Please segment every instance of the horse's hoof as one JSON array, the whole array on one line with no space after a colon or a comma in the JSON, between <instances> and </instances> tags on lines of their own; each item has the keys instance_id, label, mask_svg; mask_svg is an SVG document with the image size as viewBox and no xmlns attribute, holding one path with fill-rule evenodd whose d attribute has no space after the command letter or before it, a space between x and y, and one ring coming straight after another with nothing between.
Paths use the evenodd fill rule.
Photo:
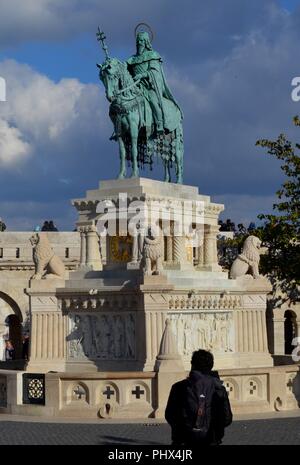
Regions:
<instances>
[{"instance_id":1,"label":"horse's hoof","mask_svg":"<svg viewBox=\"0 0 300 465\"><path fill-rule=\"evenodd\" d=\"M119 174L118 179L124 179L126 176L126 174Z\"/></svg>"},{"instance_id":2,"label":"horse's hoof","mask_svg":"<svg viewBox=\"0 0 300 465\"><path fill-rule=\"evenodd\" d=\"M139 177L139 173L134 172L133 174L132 172L131 178L135 178Z\"/></svg>"}]
</instances>

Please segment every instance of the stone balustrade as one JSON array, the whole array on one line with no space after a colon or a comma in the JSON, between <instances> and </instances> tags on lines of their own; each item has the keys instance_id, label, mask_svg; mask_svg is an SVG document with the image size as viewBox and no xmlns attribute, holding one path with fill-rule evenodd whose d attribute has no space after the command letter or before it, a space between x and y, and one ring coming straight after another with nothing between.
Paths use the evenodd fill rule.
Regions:
<instances>
[{"instance_id":1,"label":"stone balustrade","mask_svg":"<svg viewBox=\"0 0 300 465\"><path fill-rule=\"evenodd\" d=\"M34 269L32 246L29 240L34 233L32 232L0 232L0 270L4 270L8 269L15 270ZM80 240L78 232L47 232L50 243L56 255L60 256L68 269L74 269L80 261Z\"/></svg>"}]
</instances>

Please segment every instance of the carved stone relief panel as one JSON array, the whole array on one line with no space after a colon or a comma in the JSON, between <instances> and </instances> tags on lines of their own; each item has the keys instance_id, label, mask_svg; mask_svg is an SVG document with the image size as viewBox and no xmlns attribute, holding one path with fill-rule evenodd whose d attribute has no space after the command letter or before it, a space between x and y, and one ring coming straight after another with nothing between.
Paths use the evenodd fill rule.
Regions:
<instances>
[{"instance_id":1,"label":"carved stone relief panel","mask_svg":"<svg viewBox=\"0 0 300 465\"><path fill-rule=\"evenodd\" d=\"M83 314L73 313L69 313L69 334L67 337L69 359L83 359L122 360L130 360L135 359L136 350L135 347L135 339L136 329L135 314L127 312L122 314L109 312L111 313L91 314L87 313Z\"/></svg>"},{"instance_id":2,"label":"carved stone relief panel","mask_svg":"<svg viewBox=\"0 0 300 465\"><path fill-rule=\"evenodd\" d=\"M215 352L223 352L225 353L234 351L234 324L231 312L184 312L168 313L171 322L171 326L176 339L179 353L185 357L189 357L193 351L199 349L212 350Z\"/></svg>"}]
</instances>

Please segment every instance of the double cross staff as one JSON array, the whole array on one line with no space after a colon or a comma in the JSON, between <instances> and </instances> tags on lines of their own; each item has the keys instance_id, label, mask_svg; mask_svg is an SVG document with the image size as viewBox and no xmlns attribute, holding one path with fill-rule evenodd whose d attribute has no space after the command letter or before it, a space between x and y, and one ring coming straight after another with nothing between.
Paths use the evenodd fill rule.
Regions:
<instances>
[{"instance_id":1,"label":"double cross staff","mask_svg":"<svg viewBox=\"0 0 300 465\"><path fill-rule=\"evenodd\" d=\"M105 54L105 58L107 59L109 58L108 49L108 48L105 42L106 37L103 31L100 30L99 25L98 27L98 32L96 34L98 42L101 42L102 46L102 48Z\"/></svg>"},{"instance_id":2,"label":"double cross staff","mask_svg":"<svg viewBox=\"0 0 300 465\"><path fill-rule=\"evenodd\" d=\"M106 37L104 32L100 30L100 28L98 25L98 30L96 34L96 35L98 42L101 42L101 45L103 50L105 54L105 58L108 59L110 59L108 52L108 48L105 42ZM137 80L127 87L118 91L116 94L116 96L121 94L128 90L129 89L136 86L139 82L141 79L142 78L138 78ZM131 100L136 97L131 97L128 99L124 97L125 100ZM102 67L102 65L97 64L97 67L101 69Z\"/></svg>"}]
</instances>

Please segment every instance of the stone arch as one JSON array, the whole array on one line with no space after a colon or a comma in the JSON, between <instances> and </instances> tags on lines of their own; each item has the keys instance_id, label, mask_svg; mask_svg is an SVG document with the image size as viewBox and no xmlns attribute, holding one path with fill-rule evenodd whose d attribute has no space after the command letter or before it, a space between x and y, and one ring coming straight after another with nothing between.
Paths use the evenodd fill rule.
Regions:
<instances>
[{"instance_id":1,"label":"stone arch","mask_svg":"<svg viewBox=\"0 0 300 465\"><path fill-rule=\"evenodd\" d=\"M67 404L78 402L85 403L89 404L90 400L90 395L88 386L84 383L84 382L81 381L77 382L73 382L68 386L66 394L67 396Z\"/></svg>"},{"instance_id":2,"label":"stone arch","mask_svg":"<svg viewBox=\"0 0 300 465\"><path fill-rule=\"evenodd\" d=\"M22 313L20 309L20 306L16 300L8 294L2 291L0 291L0 299L1 299L8 304L8 306L13 310L12 314L13 313L19 318L20 322L23 322L23 317ZM0 322L1 324L1 320Z\"/></svg>"},{"instance_id":3,"label":"stone arch","mask_svg":"<svg viewBox=\"0 0 300 465\"><path fill-rule=\"evenodd\" d=\"M240 391L238 383L232 378L224 378L223 380L223 384L228 394L230 401L235 400L239 400L240 395Z\"/></svg>"},{"instance_id":4,"label":"stone arch","mask_svg":"<svg viewBox=\"0 0 300 465\"><path fill-rule=\"evenodd\" d=\"M248 378L246 382L246 391L245 389L247 400L254 400L261 399L263 396L263 387L261 379L255 376Z\"/></svg>"},{"instance_id":5,"label":"stone arch","mask_svg":"<svg viewBox=\"0 0 300 465\"><path fill-rule=\"evenodd\" d=\"M1 291L0 292L0 334L2 338L5 334L5 338L11 340L13 345L15 349L15 359L22 359L22 330L23 316L19 306L17 302L9 295Z\"/></svg>"},{"instance_id":6,"label":"stone arch","mask_svg":"<svg viewBox=\"0 0 300 465\"><path fill-rule=\"evenodd\" d=\"M289 309L285 311L284 316L284 340L285 354L291 354L294 348L292 344L293 339L298 336L297 335L297 326L296 319L297 321L297 316L295 312Z\"/></svg>"},{"instance_id":7,"label":"stone arch","mask_svg":"<svg viewBox=\"0 0 300 465\"><path fill-rule=\"evenodd\" d=\"M136 380L131 382L126 390L126 403L135 402L133 401L142 400L151 403L151 394L149 386L144 382L140 380ZM134 390L135 394L132 394Z\"/></svg>"},{"instance_id":8,"label":"stone arch","mask_svg":"<svg viewBox=\"0 0 300 465\"><path fill-rule=\"evenodd\" d=\"M120 390L116 383L112 381L108 380L107 381L103 381L96 389L96 403L99 404L103 404L107 403L112 404L119 404L120 402Z\"/></svg>"}]
</instances>

